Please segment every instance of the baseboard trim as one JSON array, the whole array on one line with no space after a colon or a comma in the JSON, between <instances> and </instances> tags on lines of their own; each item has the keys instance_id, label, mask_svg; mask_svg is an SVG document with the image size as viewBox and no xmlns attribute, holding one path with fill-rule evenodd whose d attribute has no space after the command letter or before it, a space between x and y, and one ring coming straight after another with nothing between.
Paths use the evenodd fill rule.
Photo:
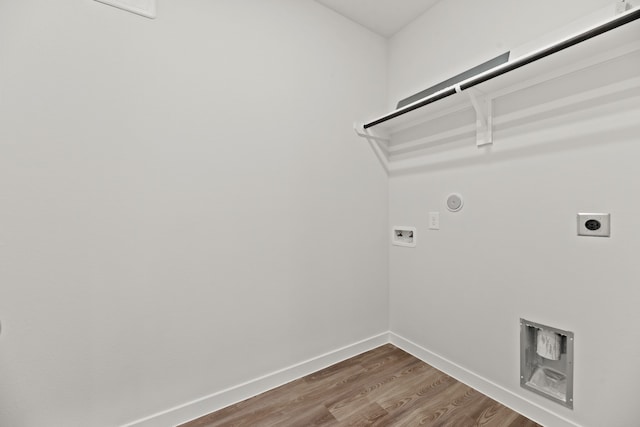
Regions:
<instances>
[{"instance_id":1,"label":"baseboard trim","mask_svg":"<svg viewBox=\"0 0 640 427\"><path fill-rule=\"evenodd\" d=\"M302 377L390 342L388 331L380 334L307 360L268 374L238 385L152 415L126 424L121 427L160 427L175 426L197 418L275 388Z\"/></svg>"},{"instance_id":2,"label":"baseboard trim","mask_svg":"<svg viewBox=\"0 0 640 427\"><path fill-rule=\"evenodd\" d=\"M581 427L581 426L558 414L527 399L433 352L393 332L389 332L390 343L463 383L473 388L515 411L544 426L563 427Z\"/></svg>"},{"instance_id":3,"label":"baseboard trim","mask_svg":"<svg viewBox=\"0 0 640 427\"><path fill-rule=\"evenodd\" d=\"M563 427L583 427L578 424L483 377L393 332L386 332L276 371L249 381L126 424L120 427L165 427L178 425L252 397L347 359L385 344L390 343L504 405L544 426Z\"/></svg>"}]
</instances>

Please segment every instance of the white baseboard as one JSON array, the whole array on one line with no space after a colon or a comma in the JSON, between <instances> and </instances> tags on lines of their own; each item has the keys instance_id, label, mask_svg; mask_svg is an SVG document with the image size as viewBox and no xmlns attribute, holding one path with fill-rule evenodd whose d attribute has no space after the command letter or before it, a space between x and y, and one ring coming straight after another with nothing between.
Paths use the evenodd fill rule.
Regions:
<instances>
[{"instance_id":1,"label":"white baseboard","mask_svg":"<svg viewBox=\"0 0 640 427\"><path fill-rule=\"evenodd\" d=\"M166 427L178 425L244 400L292 381L382 345L390 343L504 405L546 427L581 427L581 426L554 412L509 390L439 355L392 332L386 332L324 354L252 380L138 420L124 425L121 427Z\"/></svg>"},{"instance_id":2,"label":"white baseboard","mask_svg":"<svg viewBox=\"0 0 640 427\"><path fill-rule=\"evenodd\" d=\"M450 376L517 412L542 425L549 427L581 427L581 426L552 411L524 398L505 388L473 372L394 333L390 331L389 336L390 343Z\"/></svg>"},{"instance_id":3,"label":"white baseboard","mask_svg":"<svg viewBox=\"0 0 640 427\"><path fill-rule=\"evenodd\" d=\"M302 377L385 344L389 343L389 334L386 332L338 349L249 381L164 411L124 425L121 427L166 427L178 425L244 400Z\"/></svg>"}]
</instances>

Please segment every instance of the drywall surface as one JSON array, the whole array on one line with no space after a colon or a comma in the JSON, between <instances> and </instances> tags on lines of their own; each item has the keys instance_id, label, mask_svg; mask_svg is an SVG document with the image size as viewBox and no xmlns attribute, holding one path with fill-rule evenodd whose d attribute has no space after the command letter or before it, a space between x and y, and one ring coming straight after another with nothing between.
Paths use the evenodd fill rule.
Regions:
<instances>
[{"instance_id":1,"label":"drywall surface","mask_svg":"<svg viewBox=\"0 0 640 427\"><path fill-rule=\"evenodd\" d=\"M640 353L638 326L640 229L636 225L640 202L635 195L639 176L637 160L640 155L640 92L637 87L623 94L603 95L595 102L577 103L495 126L494 146L478 149L471 134L425 150L424 168L393 176L390 181L390 223L417 227L419 239L416 249L392 247L390 254L390 290L391 331L528 401L583 427L638 425L640 410L636 403ZM546 29L601 7L603 2L481 2L445 0L391 40L390 91L399 98L492 55L511 42L518 45ZM575 332L574 410L569 410L519 387L519 322L520 317ZM596 75L587 74L569 81L562 79L534 87L496 102L496 121L510 113L535 106L561 92L570 84L585 84ZM611 212L612 234L610 238L577 237L577 212ZM638 78L640 54L607 65L607 72L619 76L620 80ZM464 197L464 208L455 214L446 210L445 199L453 191ZM428 212L440 212L440 230L428 230Z\"/></svg>"},{"instance_id":2,"label":"drywall surface","mask_svg":"<svg viewBox=\"0 0 640 427\"><path fill-rule=\"evenodd\" d=\"M0 1L0 372L0 426L118 426L365 339L388 329L387 179L368 146L353 133L350 123L365 110L384 107L386 41L311 1L159 1L157 20L151 20L92 1Z\"/></svg>"}]
</instances>

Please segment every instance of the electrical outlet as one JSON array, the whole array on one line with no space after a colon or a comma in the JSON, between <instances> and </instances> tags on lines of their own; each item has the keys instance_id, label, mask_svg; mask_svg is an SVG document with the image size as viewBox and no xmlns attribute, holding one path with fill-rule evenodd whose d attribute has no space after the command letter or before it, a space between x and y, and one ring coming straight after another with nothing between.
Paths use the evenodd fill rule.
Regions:
<instances>
[{"instance_id":1,"label":"electrical outlet","mask_svg":"<svg viewBox=\"0 0 640 427\"><path fill-rule=\"evenodd\" d=\"M577 215L578 223L578 235L581 236L610 237L610 214L606 213L580 213Z\"/></svg>"}]
</instances>

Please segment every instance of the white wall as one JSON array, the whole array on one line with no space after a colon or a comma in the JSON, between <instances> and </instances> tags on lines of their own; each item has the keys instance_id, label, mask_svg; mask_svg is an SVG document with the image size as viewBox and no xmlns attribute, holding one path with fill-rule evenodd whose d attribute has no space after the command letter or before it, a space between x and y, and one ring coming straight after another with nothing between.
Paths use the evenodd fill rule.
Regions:
<instances>
[{"instance_id":1,"label":"white wall","mask_svg":"<svg viewBox=\"0 0 640 427\"><path fill-rule=\"evenodd\" d=\"M639 424L640 410L636 404L640 354L638 325L640 229L635 226L640 208L637 194L640 122L640 93L637 89L620 98L604 97L596 104L579 105L573 110L560 110L505 127L497 127L491 149L478 149L471 137L432 149L434 155L422 172L396 175L390 179L390 223L417 226L419 247L412 249L393 247L390 254L391 286L391 331L529 401L585 427L626 427ZM390 45L390 103L492 57L503 49L514 47L611 3L606 1L530 2L444 0L393 38ZM575 332L575 409L571 411L519 388L519 317ZM612 216L612 238L580 238L576 236L576 212L610 212ZM561 83L533 88L508 101L513 107L562 89ZM466 201L462 211L454 214L446 211L444 200L449 192L460 192ZM617 67L614 72L637 77L640 61L637 54L631 65ZM429 211L441 212L441 231L426 230ZM508 112L507 103L496 105L498 115Z\"/></svg>"},{"instance_id":2,"label":"white wall","mask_svg":"<svg viewBox=\"0 0 640 427\"><path fill-rule=\"evenodd\" d=\"M285 0L159 1L157 20L149 20L90 0L0 0L0 357L0 424L4 426L115 426L189 401L388 330L387 179L369 149L350 129L354 118L385 105L386 41L311 1Z\"/></svg>"}]
</instances>

